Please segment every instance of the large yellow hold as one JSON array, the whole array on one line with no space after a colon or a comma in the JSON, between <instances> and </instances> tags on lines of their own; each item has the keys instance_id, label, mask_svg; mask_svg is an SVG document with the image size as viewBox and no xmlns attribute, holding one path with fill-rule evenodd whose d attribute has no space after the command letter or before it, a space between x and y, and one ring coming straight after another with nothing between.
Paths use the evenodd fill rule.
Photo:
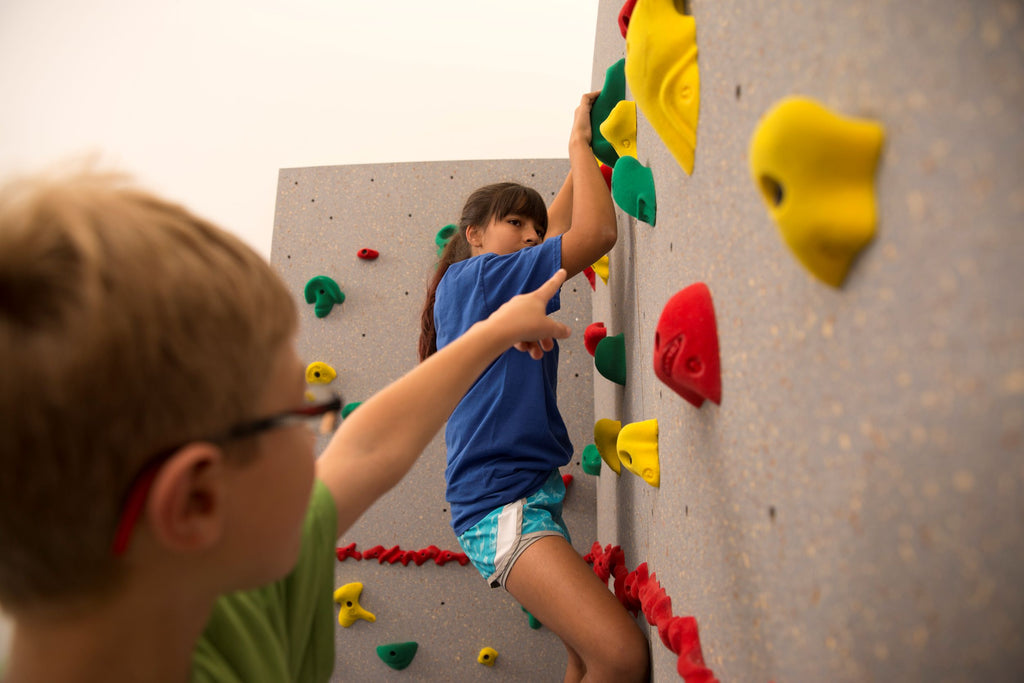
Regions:
<instances>
[{"instance_id":1,"label":"large yellow hold","mask_svg":"<svg viewBox=\"0 0 1024 683\"><path fill-rule=\"evenodd\" d=\"M617 438L617 454L622 466L642 479L648 484L654 487L660 487L660 468L658 444L658 423L656 419L651 419L623 426Z\"/></svg>"},{"instance_id":2,"label":"large yellow hold","mask_svg":"<svg viewBox=\"0 0 1024 683\"><path fill-rule=\"evenodd\" d=\"M629 22L626 38L625 76L635 102L681 167L689 174L693 173L699 105L699 79L695 19L676 11L674 0L643 0L636 4Z\"/></svg>"},{"instance_id":3,"label":"large yellow hold","mask_svg":"<svg viewBox=\"0 0 1024 683\"><path fill-rule=\"evenodd\" d=\"M749 157L751 174L785 242L803 266L818 278L835 287L841 287L856 256L874 237L876 226L876 204L874 190L874 176L884 140L884 127L873 121L842 117L809 98L791 97L779 102L762 117L751 139Z\"/></svg>"}]
</instances>

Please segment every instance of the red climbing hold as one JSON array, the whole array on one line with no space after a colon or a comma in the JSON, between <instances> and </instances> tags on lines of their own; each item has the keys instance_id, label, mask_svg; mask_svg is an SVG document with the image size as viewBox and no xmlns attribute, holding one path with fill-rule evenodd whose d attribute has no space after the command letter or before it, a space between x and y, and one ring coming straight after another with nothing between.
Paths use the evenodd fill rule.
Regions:
<instances>
[{"instance_id":1,"label":"red climbing hold","mask_svg":"<svg viewBox=\"0 0 1024 683\"><path fill-rule=\"evenodd\" d=\"M609 190L611 190L612 182L613 171L613 167L600 163L600 170Z\"/></svg>"},{"instance_id":2,"label":"red climbing hold","mask_svg":"<svg viewBox=\"0 0 1024 683\"><path fill-rule=\"evenodd\" d=\"M399 546L396 545L380 554L379 561L380 565L386 562L393 564L398 560L392 559L397 557L400 559L402 552Z\"/></svg>"},{"instance_id":3,"label":"red climbing hold","mask_svg":"<svg viewBox=\"0 0 1024 683\"><path fill-rule=\"evenodd\" d=\"M336 548L336 556L339 561L343 561L350 557L357 560L361 560L363 557L362 553L356 550L356 543L352 543L346 546Z\"/></svg>"},{"instance_id":4,"label":"red climbing hold","mask_svg":"<svg viewBox=\"0 0 1024 683\"><path fill-rule=\"evenodd\" d=\"M572 484L574 478L572 474L562 474L563 485L567 488Z\"/></svg>"},{"instance_id":5,"label":"red climbing hold","mask_svg":"<svg viewBox=\"0 0 1024 683\"><path fill-rule=\"evenodd\" d=\"M385 550L382 545L376 545L368 550L363 552L363 559L372 559L379 558Z\"/></svg>"},{"instance_id":6,"label":"red climbing hold","mask_svg":"<svg viewBox=\"0 0 1024 683\"><path fill-rule=\"evenodd\" d=\"M587 266L583 272L589 283L592 289L592 290L596 291L596 274L592 266Z\"/></svg>"},{"instance_id":7,"label":"red climbing hold","mask_svg":"<svg viewBox=\"0 0 1024 683\"><path fill-rule=\"evenodd\" d=\"M357 252L357 256L361 259L368 260L374 260L379 257L379 252L375 250L367 248L362 248Z\"/></svg>"},{"instance_id":8,"label":"red climbing hold","mask_svg":"<svg viewBox=\"0 0 1024 683\"><path fill-rule=\"evenodd\" d=\"M618 16L618 23L622 37L627 38L627 32L630 19L637 1L638 0L627 0L622 7Z\"/></svg>"},{"instance_id":9,"label":"red climbing hold","mask_svg":"<svg viewBox=\"0 0 1024 683\"><path fill-rule=\"evenodd\" d=\"M693 405L700 407L707 398L717 404L721 402L721 380L718 335L711 293L705 284L698 282L679 291L666 303L657 325L654 348L654 370L657 377Z\"/></svg>"},{"instance_id":10,"label":"red climbing hold","mask_svg":"<svg viewBox=\"0 0 1024 683\"><path fill-rule=\"evenodd\" d=\"M584 345L591 357L595 355L597 346L600 341L606 337L608 332L603 322L594 322L587 326L584 335Z\"/></svg>"}]
</instances>

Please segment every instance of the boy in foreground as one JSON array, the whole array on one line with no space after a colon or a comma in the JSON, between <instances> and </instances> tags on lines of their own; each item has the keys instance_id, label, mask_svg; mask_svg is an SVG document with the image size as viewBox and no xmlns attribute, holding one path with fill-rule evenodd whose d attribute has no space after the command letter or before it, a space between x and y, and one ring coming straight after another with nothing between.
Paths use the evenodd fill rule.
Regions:
<instances>
[{"instance_id":1,"label":"boy in foreground","mask_svg":"<svg viewBox=\"0 0 1024 683\"><path fill-rule=\"evenodd\" d=\"M60 178L21 180L0 189L0 416L0 605L15 620L7 681L327 681L334 663L333 571L335 542L372 503L401 479L479 374L511 345L538 358L570 330L545 316L545 305L565 279L563 270L533 293L517 296L457 340L367 401L342 424L319 459L313 457L313 434L302 425L337 414L341 400L304 404L303 365L292 346L298 324L292 296L264 260L235 238L183 209L104 174L84 173Z\"/></svg>"}]
</instances>

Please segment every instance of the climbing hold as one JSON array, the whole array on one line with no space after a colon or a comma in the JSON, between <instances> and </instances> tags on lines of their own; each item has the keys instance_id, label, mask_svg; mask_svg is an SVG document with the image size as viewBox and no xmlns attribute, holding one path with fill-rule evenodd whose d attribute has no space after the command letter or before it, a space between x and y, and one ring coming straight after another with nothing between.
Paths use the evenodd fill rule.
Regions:
<instances>
[{"instance_id":1,"label":"climbing hold","mask_svg":"<svg viewBox=\"0 0 1024 683\"><path fill-rule=\"evenodd\" d=\"M622 466L640 477L651 486L660 488L660 472L658 452L658 424L656 419L652 419L622 426L617 439L617 454Z\"/></svg>"},{"instance_id":2,"label":"climbing hold","mask_svg":"<svg viewBox=\"0 0 1024 683\"><path fill-rule=\"evenodd\" d=\"M842 117L809 98L791 97L780 101L762 117L751 139L749 154L751 174L788 247L811 273L834 288L841 286L855 257L875 237L876 211L873 181L885 134L883 126L874 121Z\"/></svg>"},{"instance_id":3,"label":"climbing hold","mask_svg":"<svg viewBox=\"0 0 1024 683\"><path fill-rule=\"evenodd\" d=\"M699 79L695 19L676 10L674 0L645 0L634 7L628 22L629 28L626 38L626 53L625 76L637 105L681 167L689 174L693 172L699 105Z\"/></svg>"},{"instance_id":4,"label":"climbing hold","mask_svg":"<svg viewBox=\"0 0 1024 683\"><path fill-rule=\"evenodd\" d=\"M417 653L418 647L418 643L413 641L407 642L399 642L378 646L376 650L378 657L389 667L396 670L402 670L409 666Z\"/></svg>"},{"instance_id":5,"label":"climbing hold","mask_svg":"<svg viewBox=\"0 0 1024 683\"><path fill-rule=\"evenodd\" d=\"M588 444L584 449L581 456L582 464L582 470L587 474L595 476L599 476L601 471L600 462L601 464L601 456L595 444Z\"/></svg>"},{"instance_id":6,"label":"climbing hold","mask_svg":"<svg viewBox=\"0 0 1024 683\"><path fill-rule=\"evenodd\" d=\"M591 266L596 274L601 278L603 282L607 285L609 276L609 258L607 254L599 259Z\"/></svg>"},{"instance_id":7,"label":"climbing hold","mask_svg":"<svg viewBox=\"0 0 1024 683\"><path fill-rule=\"evenodd\" d=\"M354 402L346 404L342 409L341 414L342 419L346 418L356 409L363 403L361 402Z\"/></svg>"},{"instance_id":8,"label":"climbing hold","mask_svg":"<svg viewBox=\"0 0 1024 683\"><path fill-rule=\"evenodd\" d=\"M622 7L618 16L618 23L622 37L627 39L627 33L632 13L636 4L637 0L627 0Z\"/></svg>"},{"instance_id":9,"label":"climbing hold","mask_svg":"<svg viewBox=\"0 0 1024 683\"><path fill-rule=\"evenodd\" d=\"M612 196L618 206L628 214L650 225L654 226L656 222L657 204L653 173L650 168L643 166L636 158L627 156L622 158L613 171Z\"/></svg>"},{"instance_id":10,"label":"climbing hold","mask_svg":"<svg viewBox=\"0 0 1024 683\"><path fill-rule=\"evenodd\" d=\"M592 290L596 291L596 276L593 267L589 266L584 269L583 272L590 285Z\"/></svg>"},{"instance_id":11,"label":"climbing hold","mask_svg":"<svg viewBox=\"0 0 1024 683\"><path fill-rule=\"evenodd\" d=\"M494 666L498 655L497 651L490 647L485 647L480 650L477 659L478 663L488 666Z\"/></svg>"},{"instance_id":12,"label":"climbing hold","mask_svg":"<svg viewBox=\"0 0 1024 683\"><path fill-rule=\"evenodd\" d=\"M599 342L607 336L607 330L603 322L594 322L587 326L584 335L584 341L585 347L589 354L594 356Z\"/></svg>"},{"instance_id":13,"label":"climbing hold","mask_svg":"<svg viewBox=\"0 0 1024 683\"><path fill-rule=\"evenodd\" d=\"M375 250L367 248L361 248L357 253L358 258L365 260L374 260L379 257L379 252Z\"/></svg>"},{"instance_id":14,"label":"climbing hold","mask_svg":"<svg viewBox=\"0 0 1024 683\"><path fill-rule=\"evenodd\" d=\"M624 386L626 382L626 358L624 334L620 334L606 337L598 341L594 355L595 365L599 373L607 379Z\"/></svg>"},{"instance_id":15,"label":"climbing hold","mask_svg":"<svg viewBox=\"0 0 1024 683\"><path fill-rule=\"evenodd\" d=\"M602 135L612 146L620 158L626 156L637 157L636 144L637 127L636 106L635 101L622 100L613 108L604 122L600 124L600 131Z\"/></svg>"},{"instance_id":16,"label":"climbing hold","mask_svg":"<svg viewBox=\"0 0 1024 683\"><path fill-rule=\"evenodd\" d=\"M372 623L376 621L375 615L364 609L359 604L359 598L364 585L359 582L353 582L344 585L335 590L333 596L335 601L341 605L338 619L340 625L347 628L360 619L365 620Z\"/></svg>"},{"instance_id":17,"label":"climbing hold","mask_svg":"<svg viewBox=\"0 0 1024 683\"><path fill-rule=\"evenodd\" d=\"M342 304L345 300L345 296L336 282L328 276L321 275L308 280L304 290L304 296L307 303L311 304L315 303L314 310L316 317L322 318L328 315L335 304Z\"/></svg>"},{"instance_id":18,"label":"climbing hold","mask_svg":"<svg viewBox=\"0 0 1024 683\"><path fill-rule=\"evenodd\" d=\"M315 394L312 392L307 390L304 394L304 399L308 402L314 402L317 400Z\"/></svg>"},{"instance_id":19,"label":"climbing hold","mask_svg":"<svg viewBox=\"0 0 1024 683\"><path fill-rule=\"evenodd\" d=\"M435 243L437 248L438 257L458 230L458 226L455 224L448 224L438 231L435 236Z\"/></svg>"},{"instance_id":20,"label":"climbing hold","mask_svg":"<svg viewBox=\"0 0 1024 683\"><path fill-rule=\"evenodd\" d=\"M343 547L336 547L336 556L339 561L343 561L350 557L357 560L362 560L362 553L356 549L356 543L355 542Z\"/></svg>"},{"instance_id":21,"label":"climbing hold","mask_svg":"<svg viewBox=\"0 0 1024 683\"><path fill-rule=\"evenodd\" d=\"M591 147L596 157L607 166L615 167L618 157L613 145L601 134L600 125L608 116L617 104L625 98L625 87L626 83L625 72L625 59L621 59L607 68L603 88L592 105L590 115L592 139Z\"/></svg>"},{"instance_id":22,"label":"climbing hold","mask_svg":"<svg viewBox=\"0 0 1024 683\"><path fill-rule=\"evenodd\" d=\"M323 362L313 362L308 365L306 369L306 382L313 384L325 384L329 383L335 379L337 375L336 371L329 365Z\"/></svg>"},{"instance_id":23,"label":"climbing hold","mask_svg":"<svg viewBox=\"0 0 1024 683\"><path fill-rule=\"evenodd\" d=\"M564 487L568 489L574 480L574 475L567 473L561 475Z\"/></svg>"},{"instance_id":24,"label":"climbing hold","mask_svg":"<svg viewBox=\"0 0 1024 683\"><path fill-rule=\"evenodd\" d=\"M613 168L609 166L599 162L599 167L610 192L611 187Z\"/></svg>"},{"instance_id":25,"label":"climbing hold","mask_svg":"<svg viewBox=\"0 0 1024 683\"><path fill-rule=\"evenodd\" d=\"M542 626L541 622L534 617L530 612L525 609L525 607L521 607L522 611L528 616L528 622L530 628L535 630L541 628Z\"/></svg>"},{"instance_id":26,"label":"climbing hold","mask_svg":"<svg viewBox=\"0 0 1024 683\"><path fill-rule=\"evenodd\" d=\"M721 382L719 348L715 314L710 291L704 283L695 283L674 294L666 304L657 323L654 344L654 370L657 377L694 406L700 407L707 398L717 404L721 403Z\"/></svg>"},{"instance_id":27,"label":"climbing hold","mask_svg":"<svg viewBox=\"0 0 1024 683\"><path fill-rule=\"evenodd\" d=\"M594 426L594 442L601 458L616 474L620 473L621 465L617 453L617 443L618 435L621 429L621 422L609 419L599 419Z\"/></svg>"}]
</instances>

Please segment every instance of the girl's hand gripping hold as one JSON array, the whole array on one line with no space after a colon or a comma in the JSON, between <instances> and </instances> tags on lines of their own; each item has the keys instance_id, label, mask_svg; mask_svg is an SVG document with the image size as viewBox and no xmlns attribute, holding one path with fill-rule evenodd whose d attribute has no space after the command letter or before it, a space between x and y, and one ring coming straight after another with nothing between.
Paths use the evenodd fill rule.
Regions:
<instances>
[{"instance_id":1,"label":"girl's hand gripping hold","mask_svg":"<svg viewBox=\"0 0 1024 683\"><path fill-rule=\"evenodd\" d=\"M543 285L533 292L517 295L504 304L491 315L491 319L499 323L500 327L508 332L511 344L518 350L530 354L532 358L539 359L554 347L554 339L565 339L571 334L569 327L546 316L546 307L548 302L556 293L565 280L567 274L564 269L560 269Z\"/></svg>"}]
</instances>

